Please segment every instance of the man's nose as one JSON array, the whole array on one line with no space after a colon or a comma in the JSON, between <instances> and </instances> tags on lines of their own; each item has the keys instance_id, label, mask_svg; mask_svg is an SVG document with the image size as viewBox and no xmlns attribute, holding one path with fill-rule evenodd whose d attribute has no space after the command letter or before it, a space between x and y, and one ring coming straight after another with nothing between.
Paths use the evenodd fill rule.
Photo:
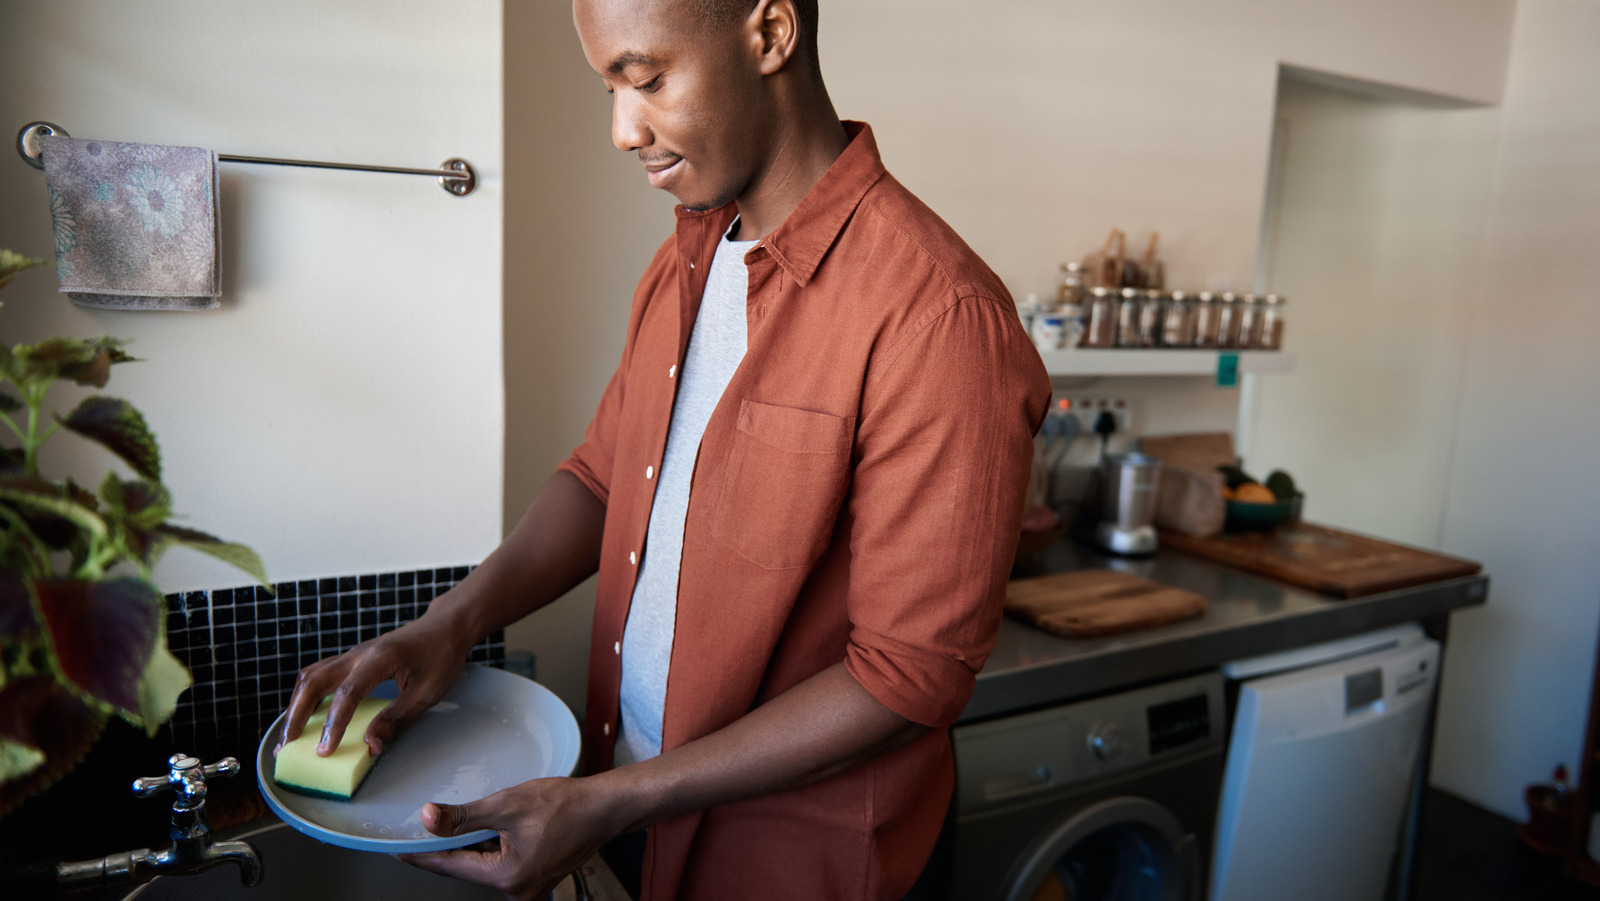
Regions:
<instances>
[{"instance_id":1,"label":"man's nose","mask_svg":"<svg viewBox=\"0 0 1600 901\"><path fill-rule=\"evenodd\" d=\"M652 137L638 99L632 90L625 87L618 89L614 95L612 132L614 145L620 150L631 152L647 146L652 142Z\"/></svg>"}]
</instances>

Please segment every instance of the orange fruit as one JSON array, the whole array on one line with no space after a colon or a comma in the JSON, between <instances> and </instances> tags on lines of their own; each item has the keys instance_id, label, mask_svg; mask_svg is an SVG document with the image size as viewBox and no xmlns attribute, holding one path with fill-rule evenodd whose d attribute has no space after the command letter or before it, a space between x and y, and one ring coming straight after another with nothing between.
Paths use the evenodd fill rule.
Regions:
<instances>
[{"instance_id":1,"label":"orange fruit","mask_svg":"<svg viewBox=\"0 0 1600 901\"><path fill-rule=\"evenodd\" d=\"M1234 492L1233 499L1239 502L1269 504L1274 503L1278 500L1271 490L1262 485L1254 483L1247 483L1239 486Z\"/></svg>"}]
</instances>

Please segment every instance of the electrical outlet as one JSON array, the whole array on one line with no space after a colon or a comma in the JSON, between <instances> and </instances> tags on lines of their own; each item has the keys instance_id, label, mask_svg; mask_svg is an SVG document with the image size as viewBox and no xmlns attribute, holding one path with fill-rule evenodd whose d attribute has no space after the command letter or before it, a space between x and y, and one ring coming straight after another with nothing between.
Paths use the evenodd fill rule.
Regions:
<instances>
[{"instance_id":1,"label":"electrical outlet","mask_svg":"<svg viewBox=\"0 0 1600 901\"><path fill-rule=\"evenodd\" d=\"M1118 432L1125 433L1132 430L1132 407L1127 399L1089 395L1063 395L1056 398L1056 411L1064 413L1069 413L1079 420L1083 434L1093 434L1094 425L1100 414L1109 411L1115 418Z\"/></svg>"}]
</instances>

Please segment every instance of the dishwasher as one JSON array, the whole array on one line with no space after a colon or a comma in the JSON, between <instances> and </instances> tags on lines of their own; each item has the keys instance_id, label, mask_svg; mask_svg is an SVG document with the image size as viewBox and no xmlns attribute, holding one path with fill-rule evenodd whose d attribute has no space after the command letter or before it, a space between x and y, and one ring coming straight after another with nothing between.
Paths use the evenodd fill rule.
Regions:
<instances>
[{"instance_id":1,"label":"dishwasher","mask_svg":"<svg viewBox=\"0 0 1600 901\"><path fill-rule=\"evenodd\" d=\"M1437 679L1440 645L1424 636L1419 626L1407 625L1303 649L1227 664L1222 672L1237 683L1238 696L1217 818L1211 884L1211 901L1260 901L1265 898L1304 901L1379 901L1383 898L1420 759L1424 733Z\"/></svg>"}]
</instances>

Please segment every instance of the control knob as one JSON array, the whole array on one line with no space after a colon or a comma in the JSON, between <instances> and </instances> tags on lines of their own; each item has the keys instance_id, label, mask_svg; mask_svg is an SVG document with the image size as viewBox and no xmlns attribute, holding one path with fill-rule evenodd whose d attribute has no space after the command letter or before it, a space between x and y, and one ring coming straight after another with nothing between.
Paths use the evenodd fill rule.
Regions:
<instances>
[{"instance_id":1,"label":"control knob","mask_svg":"<svg viewBox=\"0 0 1600 901\"><path fill-rule=\"evenodd\" d=\"M1095 725L1088 733L1088 744L1097 759L1110 760L1120 756L1126 748L1126 743L1119 727L1113 722L1103 722Z\"/></svg>"}]
</instances>

